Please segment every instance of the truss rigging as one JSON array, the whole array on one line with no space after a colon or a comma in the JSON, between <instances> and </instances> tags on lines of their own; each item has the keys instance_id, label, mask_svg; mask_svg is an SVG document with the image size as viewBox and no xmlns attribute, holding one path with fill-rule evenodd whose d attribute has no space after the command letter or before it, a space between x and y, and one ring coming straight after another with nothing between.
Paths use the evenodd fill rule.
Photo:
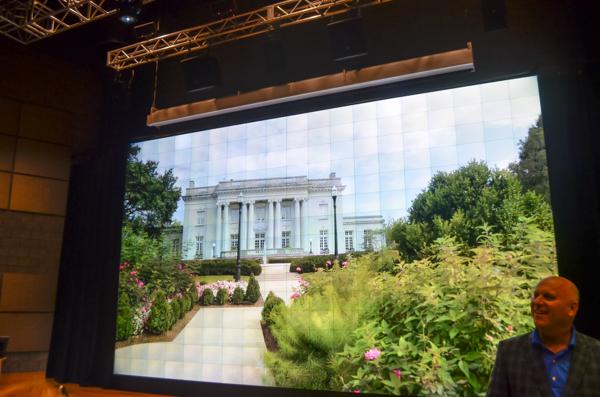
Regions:
<instances>
[{"instance_id":1,"label":"truss rigging","mask_svg":"<svg viewBox=\"0 0 600 397\"><path fill-rule=\"evenodd\" d=\"M240 39L268 32L278 28L306 22L347 12L353 9L389 2L393 0L287 0L275 4L199 26L182 30L143 41L107 52L107 66L117 70L129 69L140 65L183 54L204 49L210 46Z\"/></svg>"},{"instance_id":2,"label":"truss rigging","mask_svg":"<svg viewBox=\"0 0 600 397\"><path fill-rule=\"evenodd\" d=\"M115 13L116 9L108 10L103 6L108 0L5 0L0 3L0 33L13 39L23 44L28 44L55 34L93 21Z\"/></svg>"}]
</instances>

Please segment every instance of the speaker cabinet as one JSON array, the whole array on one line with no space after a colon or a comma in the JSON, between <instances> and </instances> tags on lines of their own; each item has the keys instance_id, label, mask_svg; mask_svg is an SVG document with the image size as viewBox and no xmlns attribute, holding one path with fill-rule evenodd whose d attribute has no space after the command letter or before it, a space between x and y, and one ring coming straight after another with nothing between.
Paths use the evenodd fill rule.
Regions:
<instances>
[{"instance_id":1,"label":"speaker cabinet","mask_svg":"<svg viewBox=\"0 0 600 397\"><path fill-rule=\"evenodd\" d=\"M184 59L180 62L184 77L187 91L191 93L210 89L219 86L221 82L221 78L219 64L217 58L206 56L198 56Z\"/></svg>"},{"instance_id":2,"label":"speaker cabinet","mask_svg":"<svg viewBox=\"0 0 600 397\"><path fill-rule=\"evenodd\" d=\"M341 61L367 55L367 51L362 18L358 16L332 22L327 25L330 39L332 57L334 61Z\"/></svg>"}]
</instances>

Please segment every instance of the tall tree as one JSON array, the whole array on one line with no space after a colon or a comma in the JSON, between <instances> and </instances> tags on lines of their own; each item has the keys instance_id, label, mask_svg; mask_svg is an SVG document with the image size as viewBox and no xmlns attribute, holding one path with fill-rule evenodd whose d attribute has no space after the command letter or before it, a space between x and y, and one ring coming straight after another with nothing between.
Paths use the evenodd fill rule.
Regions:
<instances>
[{"instance_id":1,"label":"tall tree","mask_svg":"<svg viewBox=\"0 0 600 397\"><path fill-rule=\"evenodd\" d=\"M172 168L161 174L157 171L158 163L154 161L141 161L138 156L140 148L136 146L130 146L127 170L125 201L125 222L135 232L145 232L152 238L158 238L163 228L170 223L172 216L176 210L178 201L181 196L181 189L175 186L177 179L173 174Z\"/></svg>"},{"instance_id":2,"label":"tall tree","mask_svg":"<svg viewBox=\"0 0 600 397\"><path fill-rule=\"evenodd\" d=\"M510 164L509 169L516 174L525 190L533 190L544 198L550 204L550 194L548 178L548 171L544 135L542 116L540 115L535 124L530 127L528 131L528 137L524 140L520 141L519 161Z\"/></svg>"}]
</instances>

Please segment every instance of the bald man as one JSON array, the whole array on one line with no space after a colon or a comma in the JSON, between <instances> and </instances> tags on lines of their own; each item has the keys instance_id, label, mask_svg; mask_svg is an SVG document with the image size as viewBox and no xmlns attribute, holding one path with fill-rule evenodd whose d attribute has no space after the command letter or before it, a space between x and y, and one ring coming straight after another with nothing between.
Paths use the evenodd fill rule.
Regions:
<instances>
[{"instance_id":1,"label":"bald man","mask_svg":"<svg viewBox=\"0 0 600 397\"><path fill-rule=\"evenodd\" d=\"M487 396L492 397L520 396L524 397L537 396L549 397L586 396L600 396L600 342L575 330L573 323L579 307L579 293L577 287L569 280L563 277L553 276L544 279L537 285L531 300L531 313L535 327L533 332L503 341L499 344L493 373Z\"/></svg>"}]
</instances>

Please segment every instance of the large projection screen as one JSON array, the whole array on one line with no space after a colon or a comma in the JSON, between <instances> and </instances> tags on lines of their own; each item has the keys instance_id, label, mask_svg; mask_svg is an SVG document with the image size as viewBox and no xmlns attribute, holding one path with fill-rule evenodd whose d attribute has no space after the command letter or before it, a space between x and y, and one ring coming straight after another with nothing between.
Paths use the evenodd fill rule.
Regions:
<instances>
[{"instance_id":1,"label":"large projection screen","mask_svg":"<svg viewBox=\"0 0 600 397\"><path fill-rule=\"evenodd\" d=\"M533 76L350 105L134 143L130 147L123 236L114 374L220 383L344 391L352 393L425 394L442 391L470 395L485 391L498 341L532 329L527 314L527 289L537 277L557 271L537 78ZM238 249L241 260L241 282L235 282ZM257 281L260 291L257 301L248 291Z\"/></svg>"}]
</instances>

